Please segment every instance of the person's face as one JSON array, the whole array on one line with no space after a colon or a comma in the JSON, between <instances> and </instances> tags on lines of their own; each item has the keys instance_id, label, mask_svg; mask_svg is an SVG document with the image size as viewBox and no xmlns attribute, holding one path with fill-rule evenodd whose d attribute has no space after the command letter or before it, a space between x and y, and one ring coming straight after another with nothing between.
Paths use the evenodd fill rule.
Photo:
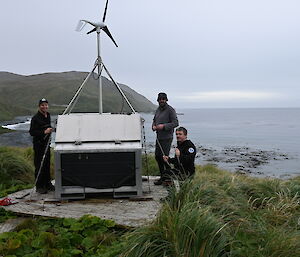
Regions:
<instances>
[{"instance_id":1,"label":"person's face","mask_svg":"<svg viewBox=\"0 0 300 257\"><path fill-rule=\"evenodd\" d=\"M165 106L167 101L166 98L159 98L158 101L160 107L164 107Z\"/></svg>"},{"instance_id":2,"label":"person's face","mask_svg":"<svg viewBox=\"0 0 300 257\"><path fill-rule=\"evenodd\" d=\"M39 110L44 113L46 113L47 112L49 107L48 104L49 103L41 103L39 106Z\"/></svg>"},{"instance_id":3,"label":"person's face","mask_svg":"<svg viewBox=\"0 0 300 257\"><path fill-rule=\"evenodd\" d=\"M176 131L176 136L177 142L181 142L180 143L186 140L187 139L187 135L185 135L183 131Z\"/></svg>"}]
</instances>

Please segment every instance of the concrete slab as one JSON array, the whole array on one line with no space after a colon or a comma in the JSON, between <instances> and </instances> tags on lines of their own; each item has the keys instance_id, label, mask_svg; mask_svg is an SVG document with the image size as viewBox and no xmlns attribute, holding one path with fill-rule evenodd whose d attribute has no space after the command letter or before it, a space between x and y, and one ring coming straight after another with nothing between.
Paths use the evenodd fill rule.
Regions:
<instances>
[{"instance_id":1,"label":"concrete slab","mask_svg":"<svg viewBox=\"0 0 300 257\"><path fill-rule=\"evenodd\" d=\"M18 203L13 205L2 207L16 213L30 215L36 215L48 217L66 217L79 218L87 213L101 218L114 220L117 224L126 226L135 227L144 225L154 220L161 206L160 199L167 196L167 191L165 187L161 186L154 186L152 182L158 177L150 176L150 182L144 181L143 186L144 197L140 199L116 199L104 197L90 198L83 200L77 200L64 202L56 201L54 196L54 192L44 195L39 194L35 192L31 195L24 197L24 199L18 199ZM27 189L12 194L7 197L14 199L32 191L32 189ZM149 190L149 184L150 186L150 193Z\"/></svg>"}]
</instances>

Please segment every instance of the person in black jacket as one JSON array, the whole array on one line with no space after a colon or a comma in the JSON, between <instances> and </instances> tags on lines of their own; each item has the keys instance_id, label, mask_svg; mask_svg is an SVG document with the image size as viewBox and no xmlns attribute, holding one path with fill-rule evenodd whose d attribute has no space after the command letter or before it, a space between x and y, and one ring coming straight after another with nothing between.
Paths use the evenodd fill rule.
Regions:
<instances>
[{"instance_id":1,"label":"person in black jacket","mask_svg":"<svg viewBox=\"0 0 300 257\"><path fill-rule=\"evenodd\" d=\"M164 175L165 177L169 177L173 175L174 174L183 179L191 176L194 175L195 171L195 167L194 162L196 154L196 148L194 144L189 140L187 138L187 131L184 127L180 127L176 129L177 148L175 150L175 157L171 158L167 156L163 156L163 158L165 162L174 164L174 169L167 171Z\"/></svg>"},{"instance_id":2,"label":"person in black jacket","mask_svg":"<svg viewBox=\"0 0 300 257\"><path fill-rule=\"evenodd\" d=\"M178 126L178 121L177 116L175 110L171 106L167 104L168 99L166 93L162 92L158 94L157 102L160 104L156 111L153 119L152 128L153 131L156 131L157 137L156 141L155 154L155 158L157 162L160 171L160 175L161 175L160 179L154 182L155 185L161 185L163 181L163 174L165 171L170 169L169 165L163 160L163 155L169 155L170 150L173 138L174 128Z\"/></svg>"},{"instance_id":3,"label":"person in black jacket","mask_svg":"<svg viewBox=\"0 0 300 257\"><path fill-rule=\"evenodd\" d=\"M51 124L51 119L50 114L48 111L48 101L44 98L39 101L39 108L37 113L32 117L29 132L31 136L33 136L34 161L35 169L35 178L37 179L36 186L36 191L39 193L44 194L48 192L48 190L53 191L55 187L51 184L50 171L50 148L49 146L46 154L44 162L38 177L38 173L42 160L44 154L52 131Z\"/></svg>"}]
</instances>

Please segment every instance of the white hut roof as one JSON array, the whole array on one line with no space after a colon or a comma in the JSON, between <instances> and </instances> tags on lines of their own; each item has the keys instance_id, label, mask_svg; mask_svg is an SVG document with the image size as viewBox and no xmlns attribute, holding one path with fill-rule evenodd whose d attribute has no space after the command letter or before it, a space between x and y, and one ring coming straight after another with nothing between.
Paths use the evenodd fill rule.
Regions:
<instances>
[{"instance_id":1,"label":"white hut roof","mask_svg":"<svg viewBox=\"0 0 300 257\"><path fill-rule=\"evenodd\" d=\"M129 141L141 141L141 118L139 114L133 114L129 115L121 114L115 114L81 113L73 113L75 114L61 115L58 116L56 133L55 143L84 142L98 142Z\"/></svg>"}]
</instances>

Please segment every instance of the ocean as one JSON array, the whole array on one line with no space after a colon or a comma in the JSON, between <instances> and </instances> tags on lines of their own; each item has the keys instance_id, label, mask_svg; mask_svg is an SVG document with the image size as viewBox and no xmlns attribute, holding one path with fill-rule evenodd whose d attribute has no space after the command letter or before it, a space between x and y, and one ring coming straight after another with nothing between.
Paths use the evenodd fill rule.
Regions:
<instances>
[{"instance_id":1,"label":"ocean","mask_svg":"<svg viewBox=\"0 0 300 257\"><path fill-rule=\"evenodd\" d=\"M181 115L178 115L180 126L184 126L188 131L188 138L193 141L197 148L197 154L196 163L201 164L206 164L210 163L229 170L245 174L250 174L254 176L266 176L284 178L300 175L300 108L259 108L255 109L181 109L175 110ZM6 126L12 129L17 130L17 132L0 135L0 145L16 145L23 146L30 145L30 137L27 133L29 126L29 121L24 123L19 121L29 117L22 117L14 124ZM148 114L142 113L142 116L145 120L145 127L147 146L147 152L154 152L155 134L151 129L153 114ZM172 145L176 145L175 137ZM175 148L172 148L171 155L173 154Z\"/></svg>"}]
</instances>

